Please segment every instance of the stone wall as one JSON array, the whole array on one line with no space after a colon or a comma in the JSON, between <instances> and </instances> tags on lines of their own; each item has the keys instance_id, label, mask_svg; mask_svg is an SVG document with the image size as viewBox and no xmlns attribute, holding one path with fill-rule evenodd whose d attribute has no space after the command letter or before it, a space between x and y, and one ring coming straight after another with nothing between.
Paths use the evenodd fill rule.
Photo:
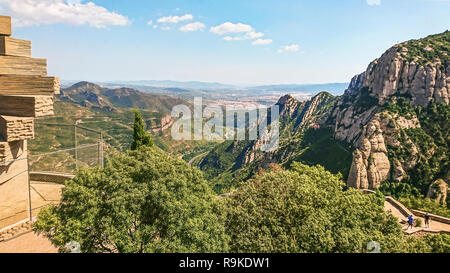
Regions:
<instances>
[{"instance_id":1,"label":"stone wall","mask_svg":"<svg viewBox=\"0 0 450 273\"><path fill-rule=\"evenodd\" d=\"M46 60L31 58L31 41L11 38L11 18L6 16L0 16L0 140L0 230L5 227L13 225L29 217L29 180L27 140L35 138L34 131L34 118L53 114L53 95L59 92L59 79L54 77L47 77Z\"/></svg>"}]
</instances>

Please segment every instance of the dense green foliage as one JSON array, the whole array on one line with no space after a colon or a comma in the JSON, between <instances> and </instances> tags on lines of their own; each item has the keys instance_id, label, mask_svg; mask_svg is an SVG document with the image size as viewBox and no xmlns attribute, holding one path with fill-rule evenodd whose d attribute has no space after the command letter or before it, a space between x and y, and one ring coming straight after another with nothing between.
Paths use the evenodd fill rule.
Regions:
<instances>
[{"instance_id":1,"label":"dense green foliage","mask_svg":"<svg viewBox=\"0 0 450 273\"><path fill-rule=\"evenodd\" d=\"M358 93L358 98L355 104L355 110L356 108L359 113L366 111L374 106L378 105L378 100L377 98L372 96L371 94L371 90L367 87L363 87Z\"/></svg>"},{"instance_id":2,"label":"dense green foliage","mask_svg":"<svg viewBox=\"0 0 450 273\"><path fill-rule=\"evenodd\" d=\"M146 133L145 128L145 124L139 111L135 109L135 118L133 130L133 140L131 146L131 150L136 150L143 146L147 146L149 147L153 146L153 141L150 135Z\"/></svg>"},{"instance_id":3,"label":"dense green foliage","mask_svg":"<svg viewBox=\"0 0 450 273\"><path fill-rule=\"evenodd\" d=\"M437 58L441 60L444 69L449 65L450 57L448 54L450 51L450 31L445 32L440 34L432 35L422 39L409 41L403 44L399 49L400 50L405 46L408 50L406 57L408 61L411 62L414 60L420 65L424 65L428 62L433 62Z\"/></svg>"},{"instance_id":4,"label":"dense green foliage","mask_svg":"<svg viewBox=\"0 0 450 273\"><path fill-rule=\"evenodd\" d=\"M384 181L381 186L380 190L383 194L387 196L391 196L398 199L401 198L408 198L417 196L421 196L421 194L419 190L410 184L404 182Z\"/></svg>"},{"instance_id":5,"label":"dense green foliage","mask_svg":"<svg viewBox=\"0 0 450 273\"><path fill-rule=\"evenodd\" d=\"M428 198L424 198L411 196L412 197L399 198L399 201L404 205L410 209L415 209L428 212L434 214L450 218L450 209Z\"/></svg>"},{"instance_id":6,"label":"dense green foliage","mask_svg":"<svg viewBox=\"0 0 450 273\"><path fill-rule=\"evenodd\" d=\"M202 162L199 166L205 174L207 178L212 178L217 177L220 173L233 167L235 164L239 156L242 152L246 145L248 145L248 142L241 142L225 141L214 148Z\"/></svg>"},{"instance_id":7,"label":"dense green foliage","mask_svg":"<svg viewBox=\"0 0 450 273\"><path fill-rule=\"evenodd\" d=\"M327 172L321 167L310 167L295 162L292 169L288 171L282 170L263 173L257 176L246 183L229 198L228 213L226 228L231 238L230 247L233 252L329 252L333 253L346 252L366 252L367 244L371 241L381 242L382 252L410 251L396 219L384 212L384 197L377 195L365 195L353 189L342 191L344 184L340 177Z\"/></svg>"},{"instance_id":8,"label":"dense green foliage","mask_svg":"<svg viewBox=\"0 0 450 273\"><path fill-rule=\"evenodd\" d=\"M335 139L332 132L327 128L323 128L321 129L310 129L306 131L300 142L299 147L301 147L301 151L296 154L282 165L288 168L294 162L300 162L311 166L320 165L332 173L336 174L340 173L346 178L348 175L352 160L352 155L351 151L345 144L341 143Z\"/></svg>"},{"instance_id":9,"label":"dense green foliage","mask_svg":"<svg viewBox=\"0 0 450 273\"><path fill-rule=\"evenodd\" d=\"M450 253L450 235L446 234L441 234L443 235L438 235L432 236L434 235L425 236L423 239L423 243L416 239L415 245L416 243L416 248L420 250L420 252L437 253Z\"/></svg>"},{"instance_id":10,"label":"dense green foliage","mask_svg":"<svg viewBox=\"0 0 450 273\"><path fill-rule=\"evenodd\" d=\"M401 183L384 181L380 190L385 194L398 198L408 207L441 215L450 215L450 202L440 205L424 197L427 193L430 186L433 182L440 178L445 178L450 170L448 158L450 145L450 106L443 103L431 103L426 107L416 106L412 106L406 98L399 98L394 101L389 102L383 109L391 113L400 115L409 119L417 118L420 123L421 127L401 130L396 139L403 145L395 147L388 145L389 158L393 161L397 160L401 162L406 162L414 158L412 150L412 143L418 151L417 158L417 163L415 167L408 171L408 176Z\"/></svg>"},{"instance_id":11,"label":"dense green foliage","mask_svg":"<svg viewBox=\"0 0 450 273\"><path fill-rule=\"evenodd\" d=\"M117 252L121 253L142 252L218 252L227 250L227 239L216 198L199 171L188 166L185 162L171 157L156 148L145 148L115 156L108 161L104 170L96 168L83 170L72 180L67 182L63 192L60 205L43 209L39 215L39 219L34 226L35 231L42 232L57 246L63 249L66 244L72 241L80 242L82 252Z\"/></svg>"},{"instance_id":12,"label":"dense green foliage","mask_svg":"<svg viewBox=\"0 0 450 273\"><path fill-rule=\"evenodd\" d=\"M448 159L450 144L450 105L442 103L431 103L428 107L412 106L404 99L400 99L395 103L391 103L385 106L386 110L392 113L398 114L410 119L416 116L422 127L402 130L397 138L403 145L396 147L388 146L389 158L394 161L395 160L404 161L412 158L412 148L407 140L410 140L420 151L418 155L417 164L413 169L409 171L409 175L403 182L410 184L418 190L423 196L427 192L430 184L439 178L444 177L450 170L450 163Z\"/></svg>"},{"instance_id":13,"label":"dense green foliage","mask_svg":"<svg viewBox=\"0 0 450 273\"><path fill-rule=\"evenodd\" d=\"M372 241L380 242L382 252L449 252L449 236L443 235L419 238L405 236L394 217L384 212L384 197L378 194L366 195L354 189L345 190L341 176L329 173L322 167L310 167L294 162L290 171L275 166L269 171L260 171L254 178L243 184L227 198L217 198L199 172L180 160L172 158L157 148L145 148L115 157L108 161L105 169L88 169L80 171L76 178L66 183L60 205L46 208L41 211L33 230L44 234L63 251L68 242L80 242L82 252L146 253L161 252L276 252L310 253L323 252L335 253L368 252L367 244Z\"/></svg>"}]
</instances>

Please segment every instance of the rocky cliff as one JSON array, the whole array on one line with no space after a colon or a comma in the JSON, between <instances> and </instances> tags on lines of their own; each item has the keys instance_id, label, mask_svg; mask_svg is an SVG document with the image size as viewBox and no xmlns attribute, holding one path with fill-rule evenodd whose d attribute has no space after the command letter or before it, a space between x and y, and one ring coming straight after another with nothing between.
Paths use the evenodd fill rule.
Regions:
<instances>
[{"instance_id":1,"label":"rocky cliff","mask_svg":"<svg viewBox=\"0 0 450 273\"><path fill-rule=\"evenodd\" d=\"M257 161L258 167L266 168L272 163L279 163L284 162L290 157L299 152L297 145L298 139L311 125L323 122L324 116L325 118L337 99L330 94L325 92L321 92L310 100L301 102L290 95L287 95L281 98L276 105L279 105L280 115L280 148L276 151L265 153L261 153L261 138L250 144L242 155L242 160L239 165L243 166Z\"/></svg>"},{"instance_id":2,"label":"rocky cliff","mask_svg":"<svg viewBox=\"0 0 450 273\"><path fill-rule=\"evenodd\" d=\"M450 39L450 31L418 40L409 41L392 47L378 59L372 62L364 73L354 77L345 93L339 100L328 121L332 126L336 138L349 143L353 145L355 149L350 173L348 179L348 186L367 189L378 189L383 181L390 180L401 182L407 175L408 171L413 169L420 161L419 153L434 154L433 149L428 150L417 145L417 141L413 141L408 134L418 131L423 132L418 117L424 110L434 104L442 104L448 106L450 98L450 63L449 59ZM389 150L395 151L407 149L409 157L397 158ZM403 105L400 110L408 109L409 111L399 111L399 104ZM448 169L448 161L444 167ZM422 116L426 121L427 117Z\"/></svg>"},{"instance_id":3,"label":"rocky cliff","mask_svg":"<svg viewBox=\"0 0 450 273\"><path fill-rule=\"evenodd\" d=\"M199 164L200 169L204 171L207 177L219 184L232 184L240 179L244 180L249 177L260 168L266 169L273 164L288 164L293 161L299 161L313 165L317 164L326 165L335 165L336 159L326 162L320 161L329 157L319 156L313 153L327 155L333 150L334 155L343 160L351 155L349 151L333 143L332 133L329 129L321 127L338 99L325 91L306 101L300 101L289 95L283 96L276 104L279 108L279 147L276 151L266 152L261 151L263 136L254 141L227 141L220 144L207 155ZM340 167L336 167L335 173L341 171Z\"/></svg>"}]
</instances>

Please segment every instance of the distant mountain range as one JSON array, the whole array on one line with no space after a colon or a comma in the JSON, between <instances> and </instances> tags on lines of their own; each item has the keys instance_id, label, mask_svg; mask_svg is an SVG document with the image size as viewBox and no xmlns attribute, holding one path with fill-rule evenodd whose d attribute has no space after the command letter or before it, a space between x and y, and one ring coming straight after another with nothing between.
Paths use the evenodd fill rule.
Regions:
<instances>
[{"instance_id":1,"label":"distant mountain range","mask_svg":"<svg viewBox=\"0 0 450 273\"><path fill-rule=\"evenodd\" d=\"M291 84L269 85L258 86L252 87L247 88L253 91L261 91L268 92L270 91L275 92L279 92L281 91L286 93L295 92L303 92L308 93L317 94L323 91L329 92L334 95L342 95L347 88L350 83L328 83L324 84Z\"/></svg>"},{"instance_id":2,"label":"distant mountain range","mask_svg":"<svg viewBox=\"0 0 450 273\"><path fill-rule=\"evenodd\" d=\"M120 112L120 108L125 108L150 109L153 111L163 113L170 113L173 106L181 104L188 105L189 103L181 99L175 98L169 96L146 93L130 88L106 88L90 82L80 82L61 90L60 99L66 101L84 106L89 108L105 110L113 112Z\"/></svg>"},{"instance_id":3,"label":"distant mountain range","mask_svg":"<svg viewBox=\"0 0 450 273\"><path fill-rule=\"evenodd\" d=\"M184 82L178 81L164 80L160 81L152 80L141 80L137 81L120 81L108 82L112 84L123 85L149 86L164 88L170 88L193 89L204 89L208 90L221 89L239 89L239 87L234 85L211 82L190 81Z\"/></svg>"},{"instance_id":4,"label":"distant mountain range","mask_svg":"<svg viewBox=\"0 0 450 273\"><path fill-rule=\"evenodd\" d=\"M228 90L232 91L239 90L244 91L248 94L259 95L266 95L270 92L284 93L284 94L292 92L302 92L314 94L324 91L326 91L334 95L342 95L345 89L347 89L349 83L336 83L314 84L282 84L253 86L242 86L210 82L188 81L190 82L172 81L168 80L164 81L144 80L138 81L123 81L101 82L95 82L97 85L108 88L116 88L125 87L132 88L154 93L188 93L188 92L201 90L206 91L224 91ZM72 81L62 81L62 87L69 87L77 82Z\"/></svg>"}]
</instances>

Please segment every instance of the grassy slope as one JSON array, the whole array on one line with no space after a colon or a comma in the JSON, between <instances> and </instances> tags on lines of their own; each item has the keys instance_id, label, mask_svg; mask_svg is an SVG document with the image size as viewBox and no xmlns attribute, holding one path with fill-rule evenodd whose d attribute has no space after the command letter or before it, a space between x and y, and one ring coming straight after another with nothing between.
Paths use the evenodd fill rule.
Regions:
<instances>
[{"instance_id":1,"label":"grassy slope","mask_svg":"<svg viewBox=\"0 0 450 273\"><path fill-rule=\"evenodd\" d=\"M346 147L346 145L335 140L331 132L327 129L318 129L320 130L309 129L305 134L301 142L301 146L305 148L299 153L292 157L283 164L287 167L293 162L300 162L309 165L322 165L327 170L335 174L340 173L346 178L348 175L352 160L352 154L350 148Z\"/></svg>"}]
</instances>

